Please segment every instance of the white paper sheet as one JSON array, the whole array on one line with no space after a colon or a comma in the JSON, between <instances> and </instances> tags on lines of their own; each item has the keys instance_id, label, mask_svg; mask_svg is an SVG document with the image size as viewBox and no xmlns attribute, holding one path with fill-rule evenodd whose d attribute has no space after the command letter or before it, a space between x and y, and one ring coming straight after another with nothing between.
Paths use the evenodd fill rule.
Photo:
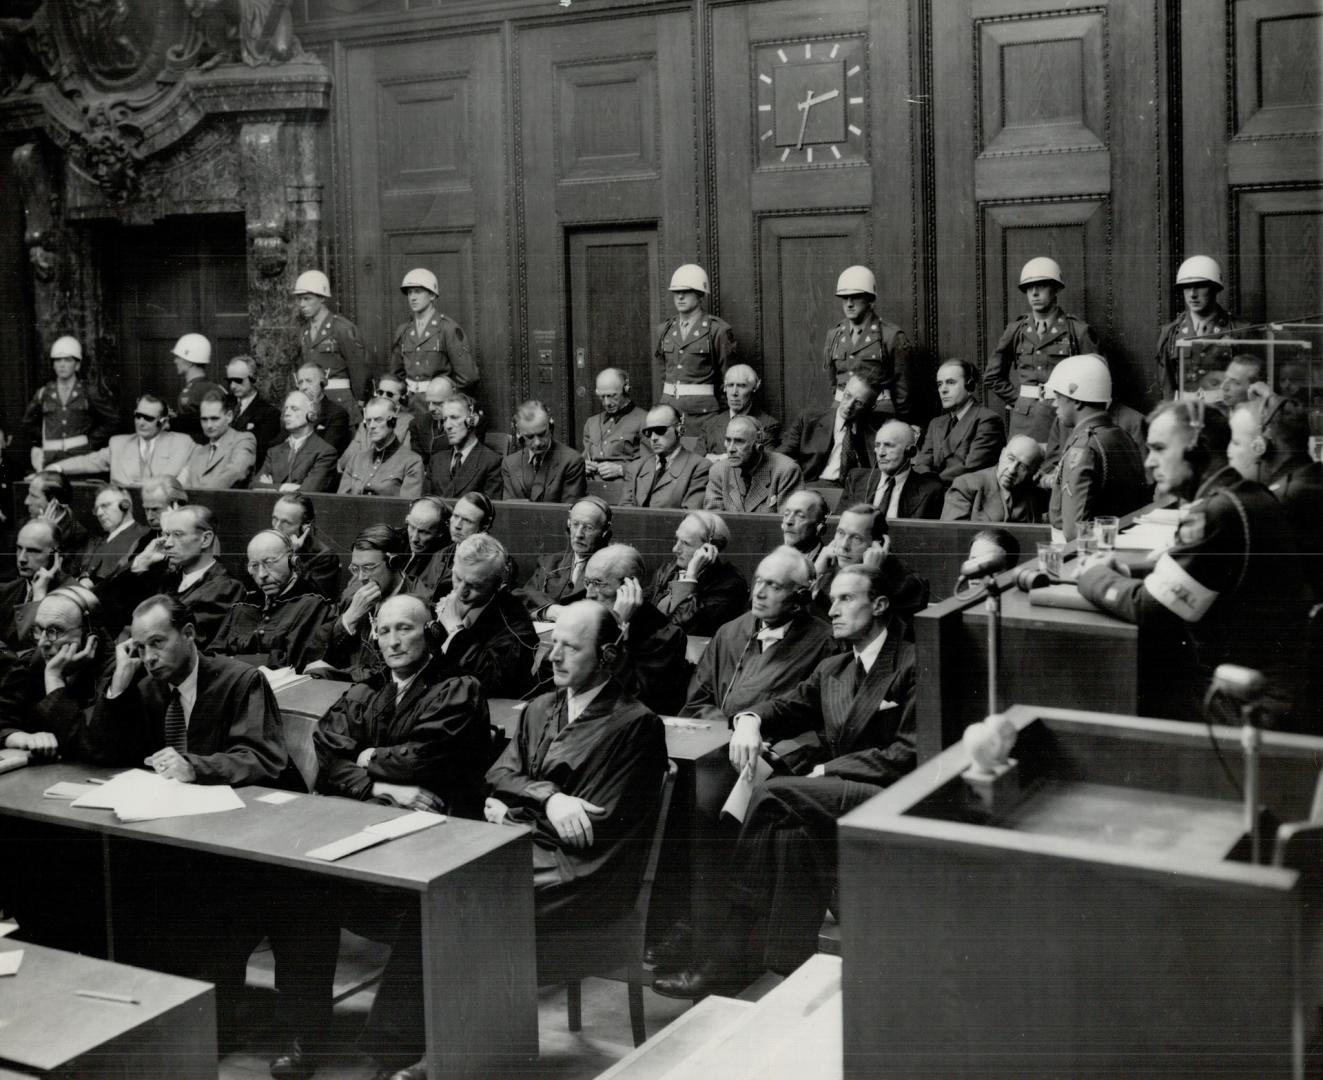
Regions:
<instances>
[{"instance_id":1,"label":"white paper sheet","mask_svg":"<svg viewBox=\"0 0 1323 1080\"><path fill-rule=\"evenodd\" d=\"M772 771L771 765L760 757L756 761L751 779L748 769L742 771L725 803L722 808L722 814L727 814L739 822L743 822L755 788L759 784L764 783Z\"/></svg>"},{"instance_id":2,"label":"white paper sheet","mask_svg":"<svg viewBox=\"0 0 1323 1080\"><path fill-rule=\"evenodd\" d=\"M292 792L277 791L260 796L255 800L274 805L281 805L294 800L300 796L296 793Z\"/></svg>"},{"instance_id":3,"label":"white paper sheet","mask_svg":"<svg viewBox=\"0 0 1323 1080\"><path fill-rule=\"evenodd\" d=\"M412 813L368 826L364 831L384 839L395 839L443 823L447 820L446 816L425 811L414 811Z\"/></svg>"},{"instance_id":4,"label":"white paper sheet","mask_svg":"<svg viewBox=\"0 0 1323 1080\"><path fill-rule=\"evenodd\" d=\"M0 977L16 975L23 959L24 949L0 952Z\"/></svg>"},{"instance_id":5,"label":"white paper sheet","mask_svg":"<svg viewBox=\"0 0 1323 1080\"><path fill-rule=\"evenodd\" d=\"M1121 550L1164 551L1174 545L1176 537L1175 526L1158 522L1149 522L1134 525L1118 535L1115 547Z\"/></svg>"},{"instance_id":6,"label":"white paper sheet","mask_svg":"<svg viewBox=\"0 0 1323 1080\"><path fill-rule=\"evenodd\" d=\"M387 838L366 832L358 832L306 852L307 857L327 861L335 861L350 854L385 842Z\"/></svg>"},{"instance_id":7,"label":"white paper sheet","mask_svg":"<svg viewBox=\"0 0 1323 1080\"><path fill-rule=\"evenodd\" d=\"M75 808L111 809L121 821L132 822L221 812L243 808L243 802L230 786L185 784L141 770L131 770L114 777L105 784L75 799L70 805Z\"/></svg>"},{"instance_id":8,"label":"white paper sheet","mask_svg":"<svg viewBox=\"0 0 1323 1080\"><path fill-rule=\"evenodd\" d=\"M18 930L18 922L11 920L0 921L0 939Z\"/></svg>"},{"instance_id":9,"label":"white paper sheet","mask_svg":"<svg viewBox=\"0 0 1323 1080\"><path fill-rule=\"evenodd\" d=\"M273 692L311 680L311 676L297 674L292 666L287 666L274 669L263 665L258 667L259 672L265 677Z\"/></svg>"},{"instance_id":10,"label":"white paper sheet","mask_svg":"<svg viewBox=\"0 0 1323 1080\"><path fill-rule=\"evenodd\" d=\"M98 790L97 786L91 784L62 781L54 784L43 791L43 797L51 799L71 800L76 799L84 795Z\"/></svg>"}]
</instances>

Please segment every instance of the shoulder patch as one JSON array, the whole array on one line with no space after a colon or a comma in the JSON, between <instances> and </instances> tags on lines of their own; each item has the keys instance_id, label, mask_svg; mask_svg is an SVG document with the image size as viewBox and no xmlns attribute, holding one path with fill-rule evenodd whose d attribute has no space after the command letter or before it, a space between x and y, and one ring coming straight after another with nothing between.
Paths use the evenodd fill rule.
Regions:
<instances>
[{"instance_id":1,"label":"shoulder patch","mask_svg":"<svg viewBox=\"0 0 1323 1080\"><path fill-rule=\"evenodd\" d=\"M1082 447L1078 447L1070 450L1066 457L1066 467L1072 469L1078 469L1083 464L1085 457L1086 449Z\"/></svg>"},{"instance_id":2,"label":"shoulder patch","mask_svg":"<svg viewBox=\"0 0 1323 1080\"><path fill-rule=\"evenodd\" d=\"M462 343L465 339L464 333L458 324L453 324L453 334L456 341Z\"/></svg>"}]
</instances>

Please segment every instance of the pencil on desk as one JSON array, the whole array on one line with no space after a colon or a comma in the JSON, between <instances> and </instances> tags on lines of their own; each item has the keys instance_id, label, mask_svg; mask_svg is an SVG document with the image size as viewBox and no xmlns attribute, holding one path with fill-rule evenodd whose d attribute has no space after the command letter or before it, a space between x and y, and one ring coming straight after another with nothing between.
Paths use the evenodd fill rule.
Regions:
<instances>
[{"instance_id":1,"label":"pencil on desk","mask_svg":"<svg viewBox=\"0 0 1323 1080\"><path fill-rule=\"evenodd\" d=\"M132 1005L140 1004L138 999L127 995L84 989L77 989L74 993L78 996Z\"/></svg>"}]
</instances>

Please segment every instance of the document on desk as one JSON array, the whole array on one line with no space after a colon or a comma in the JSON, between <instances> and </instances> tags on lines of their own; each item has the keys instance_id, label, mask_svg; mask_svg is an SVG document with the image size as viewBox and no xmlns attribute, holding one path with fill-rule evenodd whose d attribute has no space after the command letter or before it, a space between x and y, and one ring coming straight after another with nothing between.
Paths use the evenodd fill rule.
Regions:
<instances>
[{"instance_id":1,"label":"document on desk","mask_svg":"<svg viewBox=\"0 0 1323 1080\"><path fill-rule=\"evenodd\" d=\"M64 781L60 781L43 790L43 797L50 799L73 800L97 791L99 786L93 784Z\"/></svg>"},{"instance_id":2,"label":"document on desk","mask_svg":"<svg viewBox=\"0 0 1323 1080\"><path fill-rule=\"evenodd\" d=\"M81 809L110 809L125 823L214 813L243 808L243 802L229 785L202 785L181 783L143 770L130 770L116 776L93 791L80 796L71 803L71 807Z\"/></svg>"},{"instance_id":3,"label":"document on desk","mask_svg":"<svg viewBox=\"0 0 1323 1080\"><path fill-rule=\"evenodd\" d=\"M289 666L274 669L266 666L259 666L258 670L266 679L273 692L277 692L288 687L311 681L311 676L296 673L293 667Z\"/></svg>"},{"instance_id":4,"label":"document on desk","mask_svg":"<svg viewBox=\"0 0 1323 1080\"><path fill-rule=\"evenodd\" d=\"M362 831L311 850L306 853L308 857L326 861L335 861L357 851L443 823L447 820L447 816L423 811L415 812L368 826Z\"/></svg>"},{"instance_id":5,"label":"document on desk","mask_svg":"<svg viewBox=\"0 0 1323 1080\"><path fill-rule=\"evenodd\" d=\"M1132 526L1119 534L1116 541L1116 547L1121 550L1164 551L1173 546L1176 539L1176 529L1174 525L1159 521L1147 521Z\"/></svg>"},{"instance_id":6,"label":"document on desk","mask_svg":"<svg viewBox=\"0 0 1323 1080\"><path fill-rule=\"evenodd\" d=\"M23 957L23 949L0 952L0 977L15 975L19 970Z\"/></svg>"}]
</instances>

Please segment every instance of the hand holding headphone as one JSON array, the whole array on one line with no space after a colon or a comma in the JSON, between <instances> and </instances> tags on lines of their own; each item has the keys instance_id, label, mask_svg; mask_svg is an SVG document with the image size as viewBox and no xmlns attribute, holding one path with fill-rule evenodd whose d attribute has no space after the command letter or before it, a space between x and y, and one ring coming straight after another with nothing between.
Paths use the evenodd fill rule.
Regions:
<instances>
[{"instance_id":1,"label":"hand holding headphone","mask_svg":"<svg viewBox=\"0 0 1323 1080\"><path fill-rule=\"evenodd\" d=\"M689 563L686 572L686 576L696 581L700 579L702 574L718 560L719 552L711 542L703 544L696 550Z\"/></svg>"},{"instance_id":2,"label":"hand holding headphone","mask_svg":"<svg viewBox=\"0 0 1323 1080\"><path fill-rule=\"evenodd\" d=\"M636 578L631 577L623 580L617 592L612 610L620 626L626 628L643 603L644 596L641 584Z\"/></svg>"}]
</instances>

